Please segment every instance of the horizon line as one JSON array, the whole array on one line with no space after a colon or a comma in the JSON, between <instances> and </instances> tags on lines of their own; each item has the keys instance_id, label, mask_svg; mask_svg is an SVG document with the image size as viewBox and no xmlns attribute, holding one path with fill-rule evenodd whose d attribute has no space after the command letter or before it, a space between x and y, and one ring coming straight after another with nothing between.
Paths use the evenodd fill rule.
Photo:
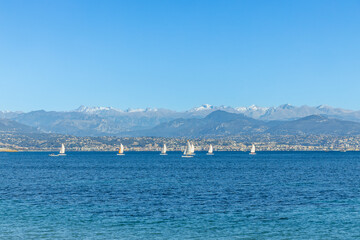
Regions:
<instances>
[{"instance_id":1,"label":"horizon line","mask_svg":"<svg viewBox=\"0 0 360 240\"><path fill-rule=\"evenodd\" d=\"M253 108L257 108L261 109L266 110L273 108L275 109L284 106L289 106L297 108L305 107L318 108L324 107L325 108L339 109L346 110L354 112L359 111L359 110L350 109L341 107L334 107L330 105L325 104L315 105L309 105L305 104L301 105L293 105L288 103L284 103L276 106L262 106L254 104L247 106L239 106L221 105L203 104L184 110L174 109L162 107L148 107L130 108L132 107L125 108L121 108L110 106L100 106L102 105L95 106L91 106L82 104L78 107L70 110L58 110L36 109L27 111L21 110L1 110L0 108L0 113L26 113L39 111L54 112L81 112L81 108L95 111L108 110L112 110L126 113L139 112L153 111L162 110L167 110L180 113L185 112L200 110L200 108L205 108L201 110L211 110L215 108L231 108L238 111L241 108L249 109Z\"/></svg>"}]
</instances>

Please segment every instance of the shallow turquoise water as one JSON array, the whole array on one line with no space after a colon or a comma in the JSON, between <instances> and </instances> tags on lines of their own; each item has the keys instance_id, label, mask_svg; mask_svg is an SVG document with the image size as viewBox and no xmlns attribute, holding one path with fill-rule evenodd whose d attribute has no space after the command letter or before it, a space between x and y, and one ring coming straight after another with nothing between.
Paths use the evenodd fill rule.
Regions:
<instances>
[{"instance_id":1,"label":"shallow turquoise water","mask_svg":"<svg viewBox=\"0 0 360 240\"><path fill-rule=\"evenodd\" d=\"M161 156L157 153L129 153L121 157L108 153L70 153L64 158L52 158L46 153L0 153L0 239L360 239L360 153L350 152L343 153L333 152L324 153L316 152L282 152L272 153L260 152L254 157L245 153L229 152L217 153L213 156L207 156L203 153L198 153L194 158L188 159L181 158L181 153L171 153L167 156Z\"/></svg>"}]
</instances>

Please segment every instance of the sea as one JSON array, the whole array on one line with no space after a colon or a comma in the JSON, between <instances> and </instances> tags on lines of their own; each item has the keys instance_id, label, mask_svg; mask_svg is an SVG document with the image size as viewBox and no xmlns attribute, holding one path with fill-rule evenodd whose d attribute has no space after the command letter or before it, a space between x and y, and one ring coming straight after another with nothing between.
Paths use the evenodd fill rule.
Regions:
<instances>
[{"instance_id":1,"label":"sea","mask_svg":"<svg viewBox=\"0 0 360 240\"><path fill-rule=\"evenodd\" d=\"M360 239L360 152L259 152L253 156L243 152L216 152L212 157L203 152L197 152L193 158L182 158L180 152L169 152L167 156L160 156L158 152L126 152L126 156L119 156L111 152L68 152L66 157L51 157L45 152L19 152L15 153L0 153L0 239L275 239Z\"/></svg>"}]
</instances>

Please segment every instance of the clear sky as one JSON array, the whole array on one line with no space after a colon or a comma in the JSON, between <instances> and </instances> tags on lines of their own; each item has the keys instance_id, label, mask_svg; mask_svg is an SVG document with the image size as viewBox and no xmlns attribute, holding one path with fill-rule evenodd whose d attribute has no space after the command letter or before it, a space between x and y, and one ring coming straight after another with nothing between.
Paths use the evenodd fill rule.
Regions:
<instances>
[{"instance_id":1,"label":"clear sky","mask_svg":"<svg viewBox=\"0 0 360 240\"><path fill-rule=\"evenodd\" d=\"M356 110L360 110L360 1L303 0L299 1L292 0L278 1L236 0L232 1L190 0L99 1L53 0L40 1L34 0L0 0L0 110L72 110L80 105L95 106L111 106L122 109L152 107L182 110L206 103L216 105L247 106L253 104L261 106L275 106L286 103L294 105L317 105L324 104Z\"/></svg>"}]
</instances>

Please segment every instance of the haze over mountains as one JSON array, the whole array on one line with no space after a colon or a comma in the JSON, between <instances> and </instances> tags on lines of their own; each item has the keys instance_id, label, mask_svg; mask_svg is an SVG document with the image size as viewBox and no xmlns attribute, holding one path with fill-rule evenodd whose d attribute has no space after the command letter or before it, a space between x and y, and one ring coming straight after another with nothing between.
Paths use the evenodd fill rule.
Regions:
<instances>
[{"instance_id":1,"label":"haze over mountains","mask_svg":"<svg viewBox=\"0 0 360 240\"><path fill-rule=\"evenodd\" d=\"M312 115L295 120L287 121L266 121L254 119L241 114L231 113L218 110L203 118L199 119L194 118L188 119L178 119L165 123L160 124L152 129L133 132L129 135L142 136L169 137L224 137L244 135L266 134L277 135L360 135L360 123L355 122L329 118L321 115Z\"/></svg>"},{"instance_id":2,"label":"haze over mountains","mask_svg":"<svg viewBox=\"0 0 360 240\"><path fill-rule=\"evenodd\" d=\"M66 134L81 136L91 136L114 135L120 136L129 135L185 136L226 136L240 134L254 134L258 133L281 134L307 134L311 133L322 134L358 134L358 128L360 124L360 111L354 111L322 105L317 107L303 106L297 107L286 104L271 108L253 106L247 107L241 107L213 106L206 104L186 111L180 112L171 110L154 108L121 110L109 107L88 107L82 106L75 110L60 112L43 110L28 112L22 112L0 111L0 118L12 120L42 132ZM216 111L216 114L209 114ZM177 124L182 127L175 127Z\"/></svg>"},{"instance_id":3,"label":"haze over mountains","mask_svg":"<svg viewBox=\"0 0 360 240\"><path fill-rule=\"evenodd\" d=\"M21 134L28 133L40 133L40 131L34 128L17 122L9 119L0 119L0 132L19 133L23 133Z\"/></svg>"}]
</instances>

